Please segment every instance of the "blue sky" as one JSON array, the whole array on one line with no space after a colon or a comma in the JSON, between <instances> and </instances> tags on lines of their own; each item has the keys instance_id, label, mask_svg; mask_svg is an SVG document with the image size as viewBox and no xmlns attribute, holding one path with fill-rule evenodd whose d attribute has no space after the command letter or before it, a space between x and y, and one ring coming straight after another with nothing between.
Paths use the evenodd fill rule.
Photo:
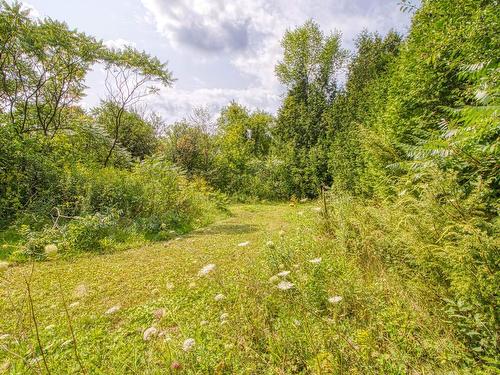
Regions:
<instances>
[{"instance_id":1,"label":"blue sky","mask_svg":"<svg viewBox=\"0 0 500 375\"><path fill-rule=\"evenodd\" d=\"M352 49L354 37L364 29L385 34L390 28L406 33L409 23L409 15L399 11L398 0L147 0L30 0L24 4L33 10L34 15L45 16L64 21L71 27L95 36L110 45L118 47L127 44L155 55L163 61L168 61L169 68L177 79L174 87L161 90L158 96L148 98L148 107L160 113L169 123L188 115L194 106L207 106L214 114L231 100L236 100L252 109L260 108L274 113L278 107L284 91L274 76L274 66L281 55L280 40L286 29L300 25L310 18L318 22L325 32L336 30L342 32L344 48ZM103 80L104 76L100 67L96 67L86 80L89 87L83 104L87 107L95 106L104 94Z\"/></svg>"}]
</instances>

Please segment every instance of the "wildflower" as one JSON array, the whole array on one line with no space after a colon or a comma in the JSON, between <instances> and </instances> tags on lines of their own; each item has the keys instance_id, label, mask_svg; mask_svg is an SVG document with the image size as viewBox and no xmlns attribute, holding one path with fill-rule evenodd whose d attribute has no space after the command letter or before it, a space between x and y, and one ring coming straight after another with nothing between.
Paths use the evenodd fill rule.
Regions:
<instances>
[{"instance_id":1,"label":"wildflower","mask_svg":"<svg viewBox=\"0 0 500 375\"><path fill-rule=\"evenodd\" d=\"M181 363L177 361L173 361L170 366L172 370L178 370L182 369L182 367Z\"/></svg>"},{"instance_id":2,"label":"wildflower","mask_svg":"<svg viewBox=\"0 0 500 375\"><path fill-rule=\"evenodd\" d=\"M220 293L218 294L214 297L215 302L216 301L221 301L225 299L225 296L223 294Z\"/></svg>"},{"instance_id":3,"label":"wildflower","mask_svg":"<svg viewBox=\"0 0 500 375\"><path fill-rule=\"evenodd\" d=\"M9 268L9 263L5 261L1 261L3 262L0 262L0 272L5 271Z\"/></svg>"},{"instance_id":4,"label":"wildflower","mask_svg":"<svg viewBox=\"0 0 500 375\"><path fill-rule=\"evenodd\" d=\"M154 311L153 314L155 318L155 319L160 320L166 315L166 310L163 308L159 308Z\"/></svg>"},{"instance_id":5,"label":"wildflower","mask_svg":"<svg viewBox=\"0 0 500 375\"><path fill-rule=\"evenodd\" d=\"M58 249L57 245L53 244L49 244L44 247L44 251L46 255L47 256L49 257L57 255Z\"/></svg>"},{"instance_id":6,"label":"wildflower","mask_svg":"<svg viewBox=\"0 0 500 375\"><path fill-rule=\"evenodd\" d=\"M269 279L269 282L273 283L279 280L278 276L275 275L273 276Z\"/></svg>"},{"instance_id":7,"label":"wildflower","mask_svg":"<svg viewBox=\"0 0 500 375\"><path fill-rule=\"evenodd\" d=\"M318 264L323 260L321 259L323 258L319 257L317 258L316 258L309 260L310 263L314 264Z\"/></svg>"},{"instance_id":8,"label":"wildflower","mask_svg":"<svg viewBox=\"0 0 500 375\"><path fill-rule=\"evenodd\" d=\"M284 277L288 276L290 273L290 271L283 271L279 273L278 272L277 276Z\"/></svg>"},{"instance_id":9,"label":"wildflower","mask_svg":"<svg viewBox=\"0 0 500 375\"><path fill-rule=\"evenodd\" d=\"M205 266L198 272L198 276L205 276L215 269L215 264L209 264Z\"/></svg>"},{"instance_id":10,"label":"wildflower","mask_svg":"<svg viewBox=\"0 0 500 375\"><path fill-rule=\"evenodd\" d=\"M195 340L192 338L188 338L183 342L182 349L186 352L187 352L191 350L194 346L195 344Z\"/></svg>"},{"instance_id":11,"label":"wildflower","mask_svg":"<svg viewBox=\"0 0 500 375\"><path fill-rule=\"evenodd\" d=\"M328 302L334 304L339 302L342 301L343 298L340 296L333 296L329 298L328 297Z\"/></svg>"},{"instance_id":12,"label":"wildflower","mask_svg":"<svg viewBox=\"0 0 500 375\"><path fill-rule=\"evenodd\" d=\"M74 295L78 298L80 298L85 297L88 293L88 289L86 285L84 284L80 284L75 288L74 293Z\"/></svg>"},{"instance_id":13,"label":"wildflower","mask_svg":"<svg viewBox=\"0 0 500 375\"><path fill-rule=\"evenodd\" d=\"M290 282L286 281L281 281L277 286L278 289L283 290L288 290L293 288L294 286L294 284Z\"/></svg>"},{"instance_id":14,"label":"wildflower","mask_svg":"<svg viewBox=\"0 0 500 375\"><path fill-rule=\"evenodd\" d=\"M250 243L250 241L246 241L244 242L240 243L239 242L238 247L245 247L249 245Z\"/></svg>"},{"instance_id":15,"label":"wildflower","mask_svg":"<svg viewBox=\"0 0 500 375\"><path fill-rule=\"evenodd\" d=\"M106 315L110 315L115 313L119 311L121 307L119 305L115 305L117 306L114 306L108 309L105 313Z\"/></svg>"},{"instance_id":16,"label":"wildflower","mask_svg":"<svg viewBox=\"0 0 500 375\"><path fill-rule=\"evenodd\" d=\"M144 341L148 341L152 338L158 335L158 331L155 327L151 327L147 329L146 329L143 334L143 339Z\"/></svg>"},{"instance_id":17,"label":"wildflower","mask_svg":"<svg viewBox=\"0 0 500 375\"><path fill-rule=\"evenodd\" d=\"M267 246L272 249L276 248L275 247L275 245L273 241L268 241L266 242L266 246Z\"/></svg>"},{"instance_id":18,"label":"wildflower","mask_svg":"<svg viewBox=\"0 0 500 375\"><path fill-rule=\"evenodd\" d=\"M295 326L300 326L301 324L300 320L296 319L295 318L293 322Z\"/></svg>"}]
</instances>

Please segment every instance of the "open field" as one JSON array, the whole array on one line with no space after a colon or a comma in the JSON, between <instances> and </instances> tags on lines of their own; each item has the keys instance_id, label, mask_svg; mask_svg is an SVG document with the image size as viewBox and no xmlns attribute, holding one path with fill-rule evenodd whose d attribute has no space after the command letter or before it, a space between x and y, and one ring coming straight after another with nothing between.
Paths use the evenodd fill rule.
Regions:
<instances>
[{"instance_id":1,"label":"open field","mask_svg":"<svg viewBox=\"0 0 500 375\"><path fill-rule=\"evenodd\" d=\"M432 298L414 286L406 286L393 275L374 263L365 269L347 254L339 253L334 240L322 237L318 228L320 215L314 205L280 205L232 206L232 217L176 240L132 250L69 260L55 260L10 268L3 276L0 308L1 362L6 372L19 373L26 371L60 373L162 373L179 371L187 373L381 373L432 373L438 368L452 369L461 356L460 348L438 317L432 315L427 304ZM30 281L35 327L28 297L26 279ZM36 337L37 328L43 356ZM77 343L72 339L72 329Z\"/></svg>"}]
</instances>

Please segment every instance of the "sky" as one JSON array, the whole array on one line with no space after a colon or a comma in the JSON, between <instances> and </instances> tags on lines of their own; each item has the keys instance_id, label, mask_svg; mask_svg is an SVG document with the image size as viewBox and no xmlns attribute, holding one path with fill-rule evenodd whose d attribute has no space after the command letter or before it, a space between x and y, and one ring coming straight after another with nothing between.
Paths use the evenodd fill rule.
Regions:
<instances>
[{"instance_id":1,"label":"sky","mask_svg":"<svg viewBox=\"0 0 500 375\"><path fill-rule=\"evenodd\" d=\"M377 31L383 35L393 29L405 34L409 28L410 14L400 12L399 0L30 0L22 3L32 10L33 16L48 17L66 22L70 27L94 36L109 46L118 47L129 45L158 57L161 61L168 62L168 67L176 79L173 87L160 89L159 94L147 99L149 109L157 112L169 123L179 120L189 115L193 108L203 106L215 114L233 99L252 110L258 108L275 114L283 97L284 90L275 77L274 67L282 55L280 42L286 30L302 25L309 18L319 23L325 33L333 31L341 32L344 48L353 51L355 38L362 30ZM96 66L87 78L87 94L82 103L87 108L97 105L105 95L103 67Z\"/></svg>"}]
</instances>

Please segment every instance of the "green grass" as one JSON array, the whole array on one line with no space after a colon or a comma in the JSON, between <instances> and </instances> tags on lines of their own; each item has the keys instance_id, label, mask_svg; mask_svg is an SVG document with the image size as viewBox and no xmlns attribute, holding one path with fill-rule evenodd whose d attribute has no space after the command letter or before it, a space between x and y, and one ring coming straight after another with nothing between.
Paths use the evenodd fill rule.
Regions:
<instances>
[{"instance_id":1,"label":"green grass","mask_svg":"<svg viewBox=\"0 0 500 375\"><path fill-rule=\"evenodd\" d=\"M30 312L25 279L30 278L33 306L41 343L51 374L81 373L79 361L87 374L163 374L171 372L229 374L282 374L299 373L406 374L461 373L466 359L464 350L434 306L436 302L425 286L407 282L375 260L362 262L339 245L334 237L325 237L319 226L320 215L311 204L293 206L282 205L238 205L231 208L232 216L179 239L106 255L91 255L70 260L60 259L8 268L1 283L0 310L0 350L0 363L12 373L45 371ZM282 271L291 271L284 278L295 285L289 290L280 290L272 277ZM144 342L142 332L153 325L161 335ZM186 338L193 338L196 345L187 353L181 348ZM197 276L200 269L210 263L217 267L206 276ZM119 311L108 316L104 313L112 306L120 306ZM341 302L329 303L328 297L341 296ZM164 309L165 315L159 319L154 314L159 309ZM70 322L76 338L76 348L71 339ZM182 366L181 370L171 370L174 361ZM221 302L214 299L217 293L226 296ZM321 263L311 263L310 259L319 258ZM66 316L64 305L68 308L70 320ZM248 246L237 246L248 240Z\"/></svg>"}]
</instances>

